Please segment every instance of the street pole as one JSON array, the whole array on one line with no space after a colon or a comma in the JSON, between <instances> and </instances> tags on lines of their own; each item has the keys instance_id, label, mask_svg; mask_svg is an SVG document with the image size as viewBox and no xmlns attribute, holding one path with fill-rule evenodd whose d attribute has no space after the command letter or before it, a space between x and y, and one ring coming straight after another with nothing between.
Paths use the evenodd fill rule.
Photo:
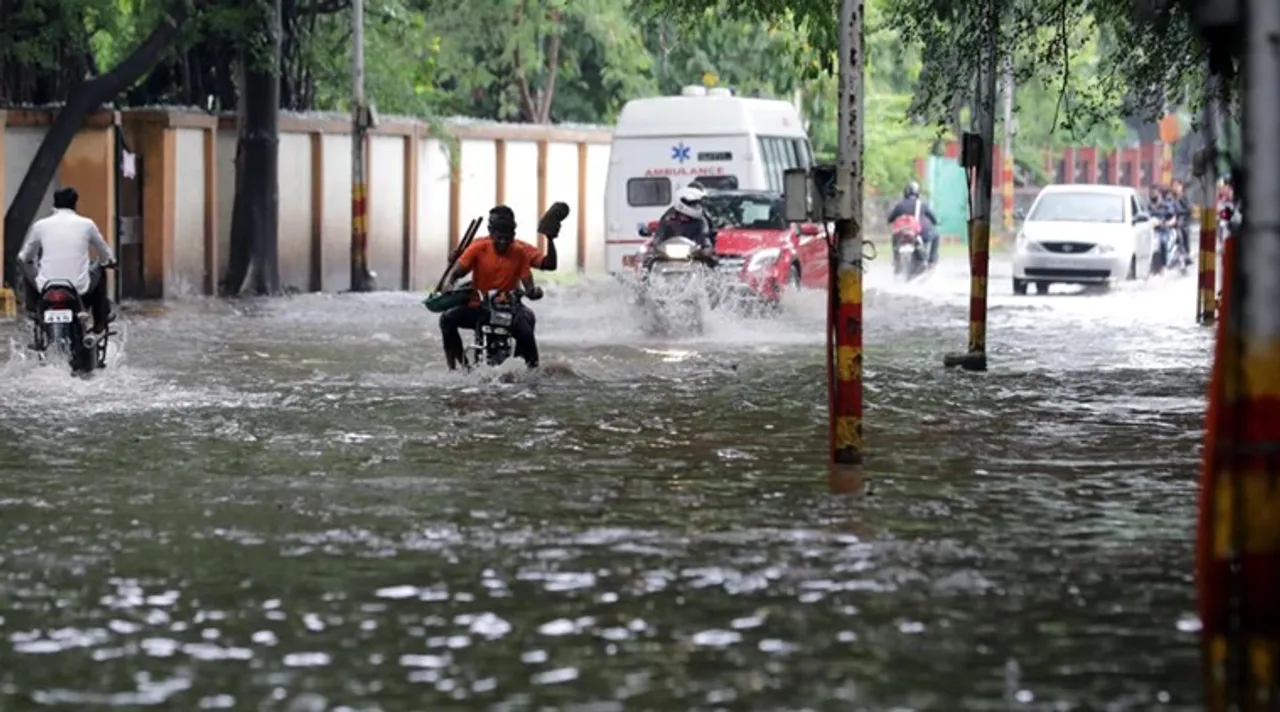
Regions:
<instances>
[{"instance_id":1,"label":"street pole","mask_svg":"<svg viewBox=\"0 0 1280 712\"><path fill-rule=\"evenodd\" d=\"M862 164L864 99L863 0L842 0L840 12L839 73L839 94L836 233L837 238L836 269L831 271L829 290L831 298L828 313L828 360L835 365L829 402L832 485L837 490L855 489L848 478L837 478L837 466L860 466L863 460L862 419L863 415L862 240L861 234L863 175Z\"/></svg>"},{"instance_id":2,"label":"street pole","mask_svg":"<svg viewBox=\"0 0 1280 712\"><path fill-rule=\"evenodd\" d=\"M1225 3L1207 4L1205 15L1220 23L1215 31L1233 25L1240 31L1220 33L1231 42L1243 36L1243 175L1232 174L1241 183L1243 230L1225 244L1223 302L1209 399L1198 529L1197 573L1204 659L1206 709L1214 712L1275 710L1280 695L1280 584L1280 496L1275 485L1280 466L1280 286L1280 125L1274 120L1280 110L1280 58L1275 51L1275 38L1280 35L1280 5L1274 0L1246 0L1234 9ZM1242 10L1242 16L1231 16L1232 9Z\"/></svg>"},{"instance_id":3,"label":"street pole","mask_svg":"<svg viewBox=\"0 0 1280 712\"><path fill-rule=\"evenodd\" d=\"M944 365L948 367L958 366L969 371L987 371L986 338L990 234L993 182L993 147L995 126L997 61L1000 0L986 0L979 5L982 14L981 30L985 43L979 64L978 95L975 108L978 139L976 155L970 158L975 169L973 211L968 226L971 284L969 338L967 352L944 356Z\"/></svg>"},{"instance_id":4,"label":"street pole","mask_svg":"<svg viewBox=\"0 0 1280 712\"><path fill-rule=\"evenodd\" d=\"M365 94L364 23L364 0L353 0L353 59L352 68L353 80L352 185L351 257L350 264L350 291L361 292L370 290L367 262L367 192L365 147L369 119Z\"/></svg>"},{"instance_id":5,"label":"street pole","mask_svg":"<svg viewBox=\"0 0 1280 712\"><path fill-rule=\"evenodd\" d=\"M1003 142L1001 174L1003 218L1003 226L1006 234L1012 235L1014 227L1015 194L1014 185L1014 155L1013 150L1014 128L1014 74L1013 55L1010 51L1005 57L1002 82L1004 103L1003 118L1004 137Z\"/></svg>"},{"instance_id":6,"label":"street pole","mask_svg":"<svg viewBox=\"0 0 1280 712\"><path fill-rule=\"evenodd\" d=\"M1217 146L1217 117L1216 106L1218 91L1216 77L1209 72L1204 85L1204 104L1202 112L1202 127L1205 139L1200 165L1201 191L1201 210L1199 236L1199 277L1197 301L1197 322L1202 325L1215 324L1217 313L1216 281L1217 244L1216 229L1218 223L1216 193L1218 151Z\"/></svg>"}]
</instances>

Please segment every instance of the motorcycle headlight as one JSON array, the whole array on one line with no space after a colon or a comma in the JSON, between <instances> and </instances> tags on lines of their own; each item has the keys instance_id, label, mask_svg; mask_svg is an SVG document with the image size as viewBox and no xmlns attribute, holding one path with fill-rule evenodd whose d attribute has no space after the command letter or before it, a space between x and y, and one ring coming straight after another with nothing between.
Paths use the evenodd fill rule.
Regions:
<instances>
[{"instance_id":1,"label":"motorcycle headlight","mask_svg":"<svg viewBox=\"0 0 1280 712\"><path fill-rule=\"evenodd\" d=\"M692 254L692 246L685 244L664 244L658 250L665 258L673 260L685 260L690 258Z\"/></svg>"},{"instance_id":2,"label":"motorcycle headlight","mask_svg":"<svg viewBox=\"0 0 1280 712\"><path fill-rule=\"evenodd\" d=\"M767 248L758 251L752 255L747 264L747 271L758 271L766 269L774 265L781 256L781 251L777 248Z\"/></svg>"}]
</instances>

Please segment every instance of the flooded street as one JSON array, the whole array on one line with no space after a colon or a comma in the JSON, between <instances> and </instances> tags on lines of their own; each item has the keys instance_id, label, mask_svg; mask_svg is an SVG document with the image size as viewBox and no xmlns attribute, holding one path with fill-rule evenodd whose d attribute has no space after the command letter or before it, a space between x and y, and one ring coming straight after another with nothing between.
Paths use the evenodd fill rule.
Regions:
<instances>
[{"instance_id":1,"label":"flooded street","mask_svg":"<svg viewBox=\"0 0 1280 712\"><path fill-rule=\"evenodd\" d=\"M86 383L25 359L26 332L7 324L0 345L0 710L124 708L303 710L1191 710L1201 708L1191 549L1199 446L1213 333L1194 324L1195 276L1130 284L1106 294L1012 297L1007 261L993 264L988 374L944 371L941 356L966 345L968 276L958 261L918 288L892 285L883 259L872 264L866 307L867 442L872 496L834 497L827 488L823 294L797 294L775 320L711 315L705 336L668 342L641 334L619 288L605 281L555 289L536 308L544 368L532 376L512 362L507 376L447 373L434 320L413 295L304 296L260 302L198 301L128 307L111 367Z\"/></svg>"}]
</instances>

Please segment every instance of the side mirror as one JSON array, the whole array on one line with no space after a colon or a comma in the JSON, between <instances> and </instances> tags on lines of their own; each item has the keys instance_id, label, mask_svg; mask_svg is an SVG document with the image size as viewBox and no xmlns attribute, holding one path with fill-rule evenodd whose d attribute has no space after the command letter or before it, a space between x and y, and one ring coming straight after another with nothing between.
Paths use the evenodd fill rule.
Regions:
<instances>
[{"instance_id":1,"label":"side mirror","mask_svg":"<svg viewBox=\"0 0 1280 712\"><path fill-rule=\"evenodd\" d=\"M803 168L791 168L784 171L783 182L784 218L790 222L802 222L810 219L810 179L809 172Z\"/></svg>"},{"instance_id":2,"label":"side mirror","mask_svg":"<svg viewBox=\"0 0 1280 712\"><path fill-rule=\"evenodd\" d=\"M1143 224L1149 222L1150 218L1148 214L1139 212L1133 216L1132 221L1134 225Z\"/></svg>"},{"instance_id":3,"label":"side mirror","mask_svg":"<svg viewBox=\"0 0 1280 712\"><path fill-rule=\"evenodd\" d=\"M642 237L649 237L652 235L652 231L647 224L643 222L639 222L637 225L637 234Z\"/></svg>"},{"instance_id":4,"label":"side mirror","mask_svg":"<svg viewBox=\"0 0 1280 712\"><path fill-rule=\"evenodd\" d=\"M818 225L811 223L802 223L798 228L798 232L800 235L813 236L820 234L820 229Z\"/></svg>"},{"instance_id":5,"label":"side mirror","mask_svg":"<svg viewBox=\"0 0 1280 712\"><path fill-rule=\"evenodd\" d=\"M1014 216L1015 220L1020 221L1024 221L1026 217L1025 212L1019 208L1014 210Z\"/></svg>"}]
</instances>

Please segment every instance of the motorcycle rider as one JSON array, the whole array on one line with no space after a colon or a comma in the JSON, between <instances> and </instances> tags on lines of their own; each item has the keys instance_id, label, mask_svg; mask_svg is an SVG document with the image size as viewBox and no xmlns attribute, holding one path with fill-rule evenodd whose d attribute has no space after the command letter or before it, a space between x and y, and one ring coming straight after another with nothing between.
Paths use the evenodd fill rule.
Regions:
<instances>
[{"instance_id":1,"label":"motorcycle rider","mask_svg":"<svg viewBox=\"0 0 1280 712\"><path fill-rule=\"evenodd\" d=\"M919 217L922 233L921 237L929 247L929 266L935 266L939 256L939 236L936 228L938 221L935 214L931 210L926 200L921 197L919 184L913 180L906 185L903 190L903 198L892 208L887 217L887 223L891 224L900 217L916 215L917 206L919 206Z\"/></svg>"},{"instance_id":2,"label":"motorcycle rider","mask_svg":"<svg viewBox=\"0 0 1280 712\"><path fill-rule=\"evenodd\" d=\"M98 334L105 330L110 320L110 308L103 266L115 266L116 258L110 245L106 242L93 220L77 213L78 193L73 187L66 186L54 192L52 214L35 222L18 254L19 263L23 269L26 308L29 314L34 315L43 289L52 280L65 280L73 284L93 318L92 332ZM102 263L91 268L90 261L95 252Z\"/></svg>"},{"instance_id":3,"label":"motorcycle rider","mask_svg":"<svg viewBox=\"0 0 1280 712\"><path fill-rule=\"evenodd\" d=\"M529 254L531 268L546 271L555 271L558 266L558 258L555 241L559 234L562 222L569 216L570 210L566 203L557 201L544 213L538 224L538 235L546 239L547 249L545 253L533 244L518 240L512 246ZM500 205L493 207L488 218L492 221L496 212L504 219L509 219L514 223L514 213L508 206ZM450 253L450 262L456 262L462 254L462 249Z\"/></svg>"},{"instance_id":4,"label":"motorcycle rider","mask_svg":"<svg viewBox=\"0 0 1280 712\"><path fill-rule=\"evenodd\" d=\"M531 271L531 253L524 248L514 248L516 227L513 211L509 207L500 205L490 211L488 219L489 238L475 240L449 269L443 281L443 291L451 291L458 280L469 274L473 274L472 293L468 303L448 310L441 315L440 324L448 368L455 371L458 364L467 365L459 328L475 328L480 315L480 293L492 290L512 291L522 286L529 300L542 299L543 290L534 283ZM539 357L535 334L536 320L532 310L522 304L516 312L511 327L511 333L515 341L515 355L520 356L530 368L537 368Z\"/></svg>"},{"instance_id":5,"label":"motorcycle rider","mask_svg":"<svg viewBox=\"0 0 1280 712\"><path fill-rule=\"evenodd\" d=\"M1174 213L1177 219L1177 228L1179 241L1184 255L1188 256L1191 254L1190 247L1190 227L1193 209L1191 202L1185 194L1184 184L1180 180L1176 179L1171 182L1171 190L1169 198Z\"/></svg>"},{"instance_id":6,"label":"motorcycle rider","mask_svg":"<svg viewBox=\"0 0 1280 712\"><path fill-rule=\"evenodd\" d=\"M655 246L672 237L682 237L692 240L704 250L714 250L714 244L710 220L703 205L703 201L706 195L704 190L695 183L683 188L677 193L675 203L660 217L658 227L654 235L653 242Z\"/></svg>"},{"instance_id":7,"label":"motorcycle rider","mask_svg":"<svg viewBox=\"0 0 1280 712\"><path fill-rule=\"evenodd\" d=\"M1148 198L1149 209L1154 228L1158 232L1166 230L1174 231L1176 238L1176 208L1166 189L1159 184L1152 184L1149 189ZM1171 245L1167 246L1161 241L1162 268L1170 266L1169 262Z\"/></svg>"}]
</instances>

